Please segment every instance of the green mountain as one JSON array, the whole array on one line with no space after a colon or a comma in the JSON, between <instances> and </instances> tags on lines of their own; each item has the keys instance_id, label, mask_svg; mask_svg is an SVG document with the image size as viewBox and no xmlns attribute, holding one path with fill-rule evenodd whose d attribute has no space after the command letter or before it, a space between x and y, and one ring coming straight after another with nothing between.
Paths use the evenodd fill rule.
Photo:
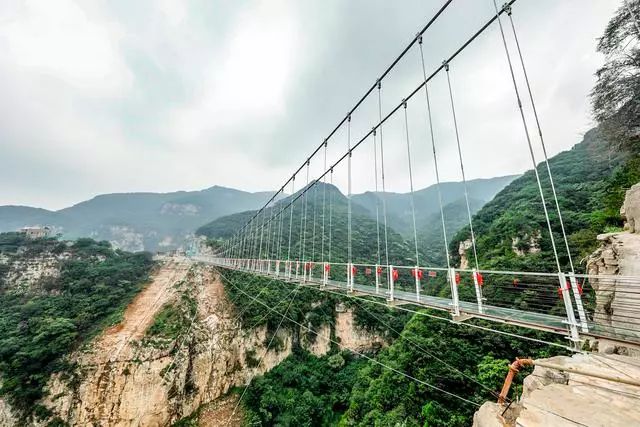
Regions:
<instances>
[{"instance_id":1,"label":"green mountain","mask_svg":"<svg viewBox=\"0 0 640 427\"><path fill-rule=\"evenodd\" d=\"M413 238L413 230L411 204L411 193L377 192L368 192L352 196L352 200L367 209L375 219L376 203L381 207L383 194L386 202L388 225L405 236ZM509 175L485 179L478 179L467 181L467 188L470 201L474 200L472 213L489 201L502 189L520 175ZM437 185L432 185L414 192L414 200L416 216L416 228L421 229L434 224L432 219L435 213L439 217L440 212ZM464 198L464 184L460 182L445 182L440 184L443 206L445 210L448 204L455 203Z\"/></svg>"},{"instance_id":2,"label":"green mountain","mask_svg":"<svg viewBox=\"0 0 640 427\"><path fill-rule=\"evenodd\" d=\"M387 207L387 226L395 234L399 234L406 242L408 252L402 258L415 259L413 244L413 228L411 214L410 193L383 193L366 192L352 196L353 223L363 230L368 227L366 235L372 235L374 246L361 243L373 250L371 258L361 260L371 262L377 257L376 202L378 206L382 240L382 198L384 194ZM414 192L419 251L429 264L442 266L446 264L441 216L436 185ZM463 183L455 182L441 183L445 224L448 239L468 223ZM471 213L474 213L517 176L513 175L501 177L468 181ZM211 238L226 239L230 237L252 217L255 212L251 211L220 218L198 228L197 233ZM322 196L322 184L318 184L307 193L307 204L317 207L316 220L321 222ZM346 198L335 186L327 185L327 198L326 205L328 210L328 194L334 194L339 211L337 217L346 216ZM345 227L338 232L339 240L346 236L346 224L339 223ZM309 222L313 221L313 208L309 208ZM288 197L283 202L289 203Z\"/></svg>"},{"instance_id":3,"label":"green mountain","mask_svg":"<svg viewBox=\"0 0 640 427\"><path fill-rule=\"evenodd\" d=\"M166 250L180 247L188 236L201 224L231 213L257 208L266 202L273 194L269 192L251 193L223 187L215 186L201 191L182 191L167 193L124 193L100 195L88 200L58 211L54 211L20 206L0 206L0 231L14 231L20 227L34 225L46 225L51 226L66 238L90 237L99 240L108 240L118 247L129 250Z\"/></svg>"},{"instance_id":4,"label":"green mountain","mask_svg":"<svg viewBox=\"0 0 640 427\"><path fill-rule=\"evenodd\" d=\"M634 162L629 160L633 154L612 150L598 129L593 129L584 134L584 139L570 150L560 153L549 160L574 264L580 266L583 259L595 249L597 234L622 225L619 211L626 189L640 179L640 170ZM479 261L482 268L551 271L556 268L551 243L534 172L530 170L510 184L473 216ZM538 169L562 266L567 270L569 261L564 245L561 229L545 164L540 162ZM450 251L457 256L460 242L469 238L470 234L467 226L451 242Z\"/></svg>"},{"instance_id":5,"label":"green mountain","mask_svg":"<svg viewBox=\"0 0 640 427\"><path fill-rule=\"evenodd\" d=\"M306 202L302 196L293 203L293 216L288 208L278 219L272 221L271 236L276 239L282 226L279 258L286 259L289 245L289 229L291 223L291 259L300 258L304 249L304 259L322 260L322 194L325 189L325 260L328 256L329 244L331 244L331 262L345 262L348 258L348 199L334 185L318 183L306 193ZM376 220L372 219L368 210L352 201L352 262L375 263L377 255L377 241ZM254 215L256 211L250 211L230 215L213 221L199 228L195 233L213 239L229 238ZM399 233L389 227L387 230L390 261L410 265L414 257L412 247ZM301 194L301 190L296 193L276 203L274 207L268 209L265 213L267 219L278 214L282 206L288 206L291 200ZM331 204L331 237L329 237L329 208ZM380 233L382 250L384 229L381 223ZM258 224L262 223L261 216Z\"/></svg>"}]
</instances>

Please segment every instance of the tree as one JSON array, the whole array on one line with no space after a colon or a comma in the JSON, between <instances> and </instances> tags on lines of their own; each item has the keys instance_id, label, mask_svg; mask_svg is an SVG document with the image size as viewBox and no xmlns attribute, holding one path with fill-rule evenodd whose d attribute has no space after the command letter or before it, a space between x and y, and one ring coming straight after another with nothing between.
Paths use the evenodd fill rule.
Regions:
<instances>
[{"instance_id":1,"label":"tree","mask_svg":"<svg viewBox=\"0 0 640 427\"><path fill-rule=\"evenodd\" d=\"M595 117L601 124L608 135L610 141L615 141L617 145L632 149L638 148L640 131L640 29L640 0L625 0L609 22L602 37L598 41L597 50L606 56L605 64L596 72L597 82L591 93L592 104Z\"/></svg>"}]
</instances>

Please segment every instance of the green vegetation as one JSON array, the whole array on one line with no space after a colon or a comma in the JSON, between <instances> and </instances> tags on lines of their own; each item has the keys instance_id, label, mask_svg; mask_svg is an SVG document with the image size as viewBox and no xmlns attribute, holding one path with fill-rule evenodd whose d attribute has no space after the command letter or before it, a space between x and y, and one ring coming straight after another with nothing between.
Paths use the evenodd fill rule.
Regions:
<instances>
[{"instance_id":1,"label":"green vegetation","mask_svg":"<svg viewBox=\"0 0 640 427\"><path fill-rule=\"evenodd\" d=\"M573 262L576 266L597 247L596 235L604 231L606 226L621 226L619 211L625 189L640 178L640 172L630 170L629 154L611 151L599 130L595 129L586 133L583 142L551 158L550 162L562 214L572 253ZM529 171L509 185L473 217L480 267L487 269L509 269L531 271L554 271L555 264L547 227L537 185L533 171ZM545 165L541 163L538 168L545 195L562 266L567 270L568 259L564 246L558 218ZM457 258L459 242L469 238L469 231L467 226L451 241L450 250ZM512 247L515 238L519 248L525 255L517 255ZM541 252L530 251L534 245L539 245Z\"/></svg>"},{"instance_id":2,"label":"green vegetation","mask_svg":"<svg viewBox=\"0 0 640 427\"><path fill-rule=\"evenodd\" d=\"M64 357L112 321L143 286L153 265L149 254L144 253L134 254L111 249L107 242L98 242L88 239L81 239L69 245L52 239L29 240L18 234L0 234L0 254L8 256L11 261L25 261L37 254L69 252L69 257L63 260L59 277L49 278L31 289L14 288L11 283L5 283L0 291L0 370L2 377L1 395L26 416L39 407L34 405L42 395L44 386L53 372L71 372L73 368Z\"/></svg>"},{"instance_id":3,"label":"green vegetation","mask_svg":"<svg viewBox=\"0 0 640 427\"><path fill-rule=\"evenodd\" d=\"M302 196L293 203L293 216L289 207L282 214L282 230L279 234L280 220L273 220L270 232L271 238L276 242L280 233L280 252L273 251L271 256L286 260L288 254L292 260L299 259L308 259L321 260L323 237L321 232L323 183L308 191L305 201ZM348 225L348 200L335 186L325 184L325 216L324 259L333 262L347 262ZM372 220L368 211L356 203L352 203L352 262L375 262L377 254L377 237L375 216ZM198 233L213 239L231 235L256 213L252 211L221 218L199 229ZM414 257L411 247L400 234L388 227L389 255L391 263L411 263ZM280 212L281 206L288 206L293 196L283 200L265 212L266 220ZM331 236L329 229L329 206L331 202ZM291 248L289 252L289 231L291 227ZM263 237L266 252L266 231ZM331 249L331 255L329 258L329 245ZM314 232L314 214L316 219ZM304 222L305 218L307 222L305 229ZM381 237L384 232L381 227Z\"/></svg>"},{"instance_id":4,"label":"green vegetation","mask_svg":"<svg viewBox=\"0 0 640 427\"><path fill-rule=\"evenodd\" d=\"M417 426L469 426L476 407L428 386L424 382L481 405L485 400L494 400L506 373L507 359L513 359L515 355L525 355L533 357L543 357L553 354L548 346L511 338L493 333L458 325L420 315L416 315L408 322L399 338L389 347L380 352L376 358L377 363L370 363L359 372L356 384L352 390L349 407L340 424L346 426L392 425ZM397 372L402 372L423 382L419 383ZM495 328L495 324L477 323ZM499 328L514 332L514 328Z\"/></svg>"},{"instance_id":5,"label":"green vegetation","mask_svg":"<svg viewBox=\"0 0 640 427\"><path fill-rule=\"evenodd\" d=\"M195 299L191 288L187 287L184 282L178 282L175 286L180 291L178 300L167 303L162 308L155 316L152 324L147 330L144 338L141 343L143 345L149 345L158 348L162 348L168 346L173 346L172 349L176 349L176 340L181 336L187 333L197 313L197 303Z\"/></svg>"},{"instance_id":6,"label":"green vegetation","mask_svg":"<svg viewBox=\"0 0 640 427\"><path fill-rule=\"evenodd\" d=\"M245 395L244 403L249 409L246 416L248 425L309 426L320 426L335 425L342 413L348 406L350 393L360 368L366 365L365 359L356 358L348 352L338 352L322 357L316 357L304 351L297 351L264 376L255 379Z\"/></svg>"}]
</instances>

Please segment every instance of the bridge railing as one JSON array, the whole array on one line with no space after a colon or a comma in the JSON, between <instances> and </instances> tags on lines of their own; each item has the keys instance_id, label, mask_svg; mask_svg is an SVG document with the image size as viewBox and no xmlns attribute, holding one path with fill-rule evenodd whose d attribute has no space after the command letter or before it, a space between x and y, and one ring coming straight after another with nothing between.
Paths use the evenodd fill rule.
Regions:
<instances>
[{"instance_id":1,"label":"bridge railing","mask_svg":"<svg viewBox=\"0 0 640 427\"><path fill-rule=\"evenodd\" d=\"M599 339L603 338L640 344L640 278L625 276L501 271L398 266L360 263L316 262L292 260L262 259L233 259L196 256L196 260L229 268L241 270L296 283L381 298L397 304L411 304L449 312L456 318L476 317L562 334L577 345L587 337Z\"/></svg>"}]
</instances>

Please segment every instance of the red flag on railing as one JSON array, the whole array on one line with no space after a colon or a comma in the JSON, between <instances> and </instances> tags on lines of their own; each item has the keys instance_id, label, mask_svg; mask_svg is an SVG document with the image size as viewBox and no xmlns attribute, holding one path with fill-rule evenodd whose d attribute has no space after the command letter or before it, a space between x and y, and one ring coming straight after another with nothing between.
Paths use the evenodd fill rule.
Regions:
<instances>
[{"instance_id":1,"label":"red flag on railing","mask_svg":"<svg viewBox=\"0 0 640 427\"><path fill-rule=\"evenodd\" d=\"M477 282L479 286L483 286L483 277L481 273L479 272L475 272L475 277Z\"/></svg>"},{"instance_id":2,"label":"red flag on railing","mask_svg":"<svg viewBox=\"0 0 640 427\"><path fill-rule=\"evenodd\" d=\"M357 274L357 270L356 266L352 265L351 269L352 273L352 276L355 276Z\"/></svg>"},{"instance_id":3,"label":"red flag on railing","mask_svg":"<svg viewBox=\"0 0 640 427\"><path fill-rule=\"evenodd\" d=\"M325 264L325 268L324 266L326 272L329 272L331 268L331 265L329 264Z\"/></svg>"},{"instance_id":4,"label":"red flag on railing","mask_svg":"<svg viewBox=\"0 0 640 427\"><path fill-rule=\"evenodd\" d=\"M392 273L392 277L394 281L398 280L399 274L398 270L397 269L393 269Z\"/></svg>"}]
</instances>

